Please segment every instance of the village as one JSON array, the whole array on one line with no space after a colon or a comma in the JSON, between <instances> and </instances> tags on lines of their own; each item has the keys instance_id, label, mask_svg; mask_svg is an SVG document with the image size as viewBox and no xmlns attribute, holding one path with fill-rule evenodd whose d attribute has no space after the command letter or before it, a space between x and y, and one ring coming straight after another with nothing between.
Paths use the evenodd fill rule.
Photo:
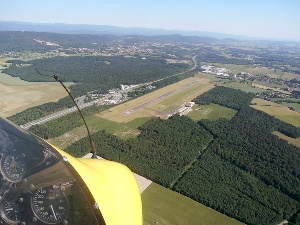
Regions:
<instances>
[{"instance_id":1,"label":"village","mask_svg":"<svg viewBox=\"0 0 300 225\"><path fill-rule=\"evenodd\" d=\"M256 81L260 81L265 82L271 84L285 85L287 87L285 88L267 88L265 92L260 93L255 96L257 97L266 99L271 98L283 98L288 97L295 94L291 93L295 90L297 91L297 90L300 86L299 82L293 82L289 80L280 77L278 78L273 78L266 75L260 74L254 74L246 72L240 71L239 73L235 73L234 74L232 70L226 68L218 67L211 65L203 65L202 67L201 65L202 72L215 75L216 77L224 79L233 80L240 80L240 81L250 85L255 88L259 88L260 87L253 82Z\"/></svg>"}]
</instances>

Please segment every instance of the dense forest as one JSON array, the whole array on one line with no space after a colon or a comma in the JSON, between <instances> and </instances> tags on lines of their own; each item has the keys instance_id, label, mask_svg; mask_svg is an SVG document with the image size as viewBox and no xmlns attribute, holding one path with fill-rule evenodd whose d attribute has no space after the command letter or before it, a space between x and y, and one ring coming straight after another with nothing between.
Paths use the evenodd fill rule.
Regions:
<instances>
[{"instance_id":1,"label":"dense forest","mask_svg":"<svg viewBox=\"0 0 300 225\"><path fill-rule=\"evenodd\" d=\"M239 220L247 224L259 225L276 224L284 218L290 218L296 211L299 206L299 202L284 194L275 188L266 184L259 179L237 167L214 152L218 144L214 142L199 159L189 171L182 178L174 187L175 190L223 213Z\"/></svg>"},{"instance_id":2,"label":"dense forest","mask_svg":"<svg viewBox=\"0 0 300 225\"><path fill-rule=\"evenodd\" d=\"M15 60L7 61L13 64L3 72L12 76L16 76L28 81L55 81L50 75L57 74L63 82L69 82L67 81L78 83L70 87L72 94L76 97L84 95L88 92L97 90L98 93L106 93L109 89L119 87L120 84L138 84L157 80L178 73L188 70L189 66L186 64L169 64L166 60L155 58L142 59L142 57L136 57L126 58L122 56L107 57L101 56L87 56L83 57L77 56L72 56L68 57L58 57L33 60L26 62ZM47 76L42 76L35 70L38 69ZM22 64L26 64L26 66L22 66Z\"/></svg>"},{"instance_id":3,"label":"dense forest","mask_svg":"<svg viewBox=\"0 0 300 225\"><path fill-rule=\"evenodd\" d=\"M104 44L114 41L118 37L111 35L91 35L79 34L75 35L65 34L52 33L40 32L36 32L4 31L0 31L0 52L17 52L28 51L44 53L59 48L57 47L62 47L66 48L70 47L87 48L100 48ZM43 45L34 40L41 40L51 42L60 46ZM98 43L97 45L94 43Z\"/></svg>"},{"instance_id":4,"label":"dense forest","mask_svg":"<svg viewBox=\"0 0 300 225\"><path fill-rule=\"evenodd\" d=\"M237 110L246 105L249 105L254 97L254 93L248 93L242 92L239 90L234 89L221 86L217 86L209 91L204 93L193 100L196 104L203 105L209 104L212 103L216 104Z\"/></svg>"},{"instance_id":5,"label":"dense forest","mask_svg":"<svg viewBox=\"0 0 300 225\"><path fill-rule=\"evenodd\" d=\"M217 137L214 141L218 147L213 150L223 158L242 169L258 177L268 185L271 185L299 201L300 201L300 168L299 166L300 152L298 148L292 145L272 134L273 130L288 130L289 126L292 130L297 130L299 135L299 128L296 128L291 125L287 125L271 116L250 107L245 107L237 113L235 117L230 122L225 120L213 121L201 121L201 123Z\"/></svg>"},{"instance_id":6,"label":"dense forest","mask_svg":"<svg viewBox=\"0 0 300 225\"><path fill-rule=\"evenodd\" d=\"M300 175L299 166L300 152L298 148L272 134L275 129L282 132L299 135L299 129L264 113L247 106L253 97L252 94L221 87L217 87L208 93L213 96L210 101L205 97L206 103L217 102L227 107L238 109L238 113L230 120L223 119L215 121L204 120L196 122L184 116L173 116L167 120L153 119L140 127L141 133L137 138L124 141L103 131L93 134L97 146L98 154L108 159L118 161L127 165L134 171L156 182L192 198L193 199L247 224L256 225L277 224L282 220L291 218L291 221L297 221L299 216L295 213L300 209L299 199L300 185L299 179ZM86 154L89 145L89 141L85 138L68 147L66 151L73 155L80 156ZM233 93L239 97L230 98Z\"/></svg>"},{"instance_id":7,"label":"dense forest","mask_svg":"<svg viewBox=\"0 0 300 225\"><path fill-rule=\"evenodd\" d=\"M190 162L196 159L199 155L211 141L212 137L209 133L196 123L187 117L174 116L168 120L154 119L146 123L141 128L141 134L136 138L125 141L103 131L97 132L92 135L97 147L98 154L107 159L122 162L141 175L150 178L154 181L167 187L178 178ZM89 147L89 143L86 138L77 142L66 148L65 151L75 156L81 156L87 153Z\"/></svg>"}]
</instances>

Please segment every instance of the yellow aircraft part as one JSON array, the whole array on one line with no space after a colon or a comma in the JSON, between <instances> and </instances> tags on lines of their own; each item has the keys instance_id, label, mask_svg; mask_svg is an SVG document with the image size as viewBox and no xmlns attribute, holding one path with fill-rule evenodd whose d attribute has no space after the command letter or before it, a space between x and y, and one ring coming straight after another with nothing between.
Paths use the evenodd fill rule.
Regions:
<instances>
[{"instance_id":1,"label":"yellow aircraft part","mask_svg":"<svg viewBox=\"0 0 300 225\"><path fill-rule=\"evenodd\" d=\"M125 166L119 163L98 159L93 159L75 158L63 151L52 145L62 156L66 156L69 162L81 177L89 189L93 196L105 221L106 225L142 225L142 206L140 194L136 181L131 171Z\"/></svg>"}]
</instances>

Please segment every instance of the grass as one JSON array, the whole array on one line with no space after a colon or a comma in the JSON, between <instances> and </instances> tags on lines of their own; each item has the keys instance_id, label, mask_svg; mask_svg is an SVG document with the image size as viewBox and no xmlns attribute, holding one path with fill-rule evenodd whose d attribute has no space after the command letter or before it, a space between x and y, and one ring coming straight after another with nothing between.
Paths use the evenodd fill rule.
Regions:
<instances>
[{"instance_id":1,"label":"grass","mask_svg":"<svg viewBox=\"0 0 300 225\"><path fill-rule=\"evenodd\" d=\"M274 131L273 134L274 134L280 138L285 140L289 142L288 143L292 144L300 148L300 139L295 139L287 136L277 131Z\"/></svg>"},{"instance_id":2,"label":"grass","mask_svg":"<svg viewBox=\"0 0 300 225\"><path fill-rule=\"evenodd\" d=\"M230 69L236 72L246 72L254 74L275 74L274 70L272 69L267 68L263 67L256 67L248 65L242 65L228 64L212 63L214 65L218 67L222 67Z\"/></svg>"},{"instance_id":3,"label":"grass","mask_svg":"<svg viewBox=\"0 0 300 225\"><path fill-rule=\"evenodd\" d=\"M253 84L262 86L261 88L265 87L268 88L276 88L276 89L278 92L277 88L286 88L286 86L284 85L278 84L274 84L262 81L255 81L255 83Z\"/></svg>"},{"instance_id":4,"label":"grass","mask_svg":"<svg viewBox=\"0 0 300 225\"><path fill-rule=\"evenodd\" d=\"M85 119L89 128L91 133L98 132L96 131L104 130L119 137L123 139L127 139L132 138L137 136L141 132L137 128L152 118L137 118L127 123L119 123L101 118L94 115L91 116L85 118ZM60 136L49 140L49 142L57 146L62 149L64 149L68 146L82 138L87 136L87 132L85 126L81 126L71 130Z\"/></svg>"},{"instance_id":5,"label":"grass","mask_svg":"<svg viewBox=\"0 0 300 225\"><path fill-rule=\"evenodd\" d=\"M232 81L226 82L225 80L225 84L223 81L223 83L219 83L219 85L228 87L241 90L242 91L252 93L261 93L265 91L265 90L258 88L256 88L250 85L251 84L246 84L239 81Z\"/></svg>"},{"instance_id":6,"label":"grass","mask_svg":"<svg viewBox=\"0 0 300 225\"><path fill-rule=\"evenodd\" d=\"M288 115L273 115L277 118L283 121L291 124L295 126L300 126L300 114L296 116Z\"/></svg>"},{"instance_id":7,"label":"grass","mask_svg":"<svg viewBox=\"0 0 300 225\"><path fill-rule=\"evenodd\" d=\"M257 105L250 105L254 108L258 110L260 110L264 112L274 116L279 119L283 121L291 124L295 126L300 126L300 113L291 110L286 106L269 101L257 98L255 99L251 102Z\"/></svg>"},{"instance_id":8,"label":"grass","mask_svg":"<svg viewBox=\"0 0 300 225\"><path fill-rule=\"evenodd\" d=\"M288 107L292 107L294 110L295 111L300 113L300 104L296 103L291 103L283 102L282 104Z\"/></svg>"},{"instance_id":9,"label":"grass","mask_svg":"<svg viewBox=\"0 0 300 225\"><path fill-rule=\"evenodd\" d=\"M229 217L201 204L194 201L184 196L165 188L158 185L158 184L153 183L142 193L143 211L144 225L152 225L156 224L161 225L189 224L194 225L222 225L242 225L243 223Z\"/></svg>"},{"instance_id":10,"label":"grass","mask_svg":"<svg viewBox=\"0 0 300 225\"><path fill-rule=\"evenodd\" d=\"M162 105L166 107L169 107L174 105L179 106L180 106L186 102L188 102L188 100L186 100L187 97L194 93L199 91L199 89L203 89L208 84L198 84L200 85L195 85L191 87L177 93L169 97L160 103ZM191 98L190 101L192 100Z\"/></svg>"},{"instance_id":11,"label":"grass","mask_svg":"<svg viewBox=\"0 0 300 225\"><path fill-rule=\"evenodd\" d=\"M299 78L300 78L300 75L292 73L284 72L283 76L281 77L289 80L295 79L296 77L296 79Z\"/></svg>"},{"instance_id":12,"label":"grass","mask_svg":"<svg viewBox=\"0 0 300 225\"><path fill-rule=\"evenodd\" d=\"M215 120L223 118L228 119L232 119L236 113L237 112L236 110L221 106L216 104L202 105L200 106L196 104L196 105L193 106L193 111L192 111L187 115L191 118L196 121L203 119ZM196 110L199 108L201 108L201 110Z\"/></svg>"},{"instance_id":13,"label":"grass","mask_svg":"<svg viewBox=\"0 0 300 225\"><path fill-rule=\"evenodd\" d=\"M49 102L54 102L67 95L66 91L61 87L59 83L33 83L29 82L24 85L19 83L20 81L15 82L15 80L9 84L3 83L0 82L0 97L1 95L0 104L0 116L4 117L8 117L29 108ZM0 74L0 79L1 81L2 74Z\"/></svg>"}]
</instances>

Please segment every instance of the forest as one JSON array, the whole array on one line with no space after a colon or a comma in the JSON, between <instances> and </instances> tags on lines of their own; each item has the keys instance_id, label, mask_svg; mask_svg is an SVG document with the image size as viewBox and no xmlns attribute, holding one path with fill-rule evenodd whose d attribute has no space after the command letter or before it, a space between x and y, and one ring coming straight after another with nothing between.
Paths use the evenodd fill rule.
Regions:
<instances>
[{"instance_id":1,"label":"forest","mask_svg":"<svg viewBox=\"0 0 300 225\"><path fill-rule=\"evenodd\" d=\"M12 65L4 70L3 72L12 76L19 77L24 80L33 82L48 81L55 81L52 76L55 74L64 82L73 82L77 84L70 87L72 95L76 97L84 95L88 92L97 90L97 93L105 93L110 89L119 87L120 83L126 85L143 83L157 80L178 73L188 70L189 65L185 64L169 64L165 59L152 58L142 59L142 57L136 57L126 58L122 56L112 56L108 57L102 56L87 56L83 57L79 56L70 56L68 57L57 57L32 60L25 63L25 62L17 60L8 60ZM37 68L44 76L40 75L36 70ZM20 66L23 63L30 66Z\"/></svg>"},{"instance_id":2,"label":"forest","mask_svg":"<svg viewBox=\"0 0 300 225\"><path fill-rule=\"evenodd\" d=\"M141 126L141 134L136 138L125 141L120 139L115 136L102 131L93 134L92 136L96 144L97 154L104 158L124 163L134 171L141 175L149 178L154 181L167 187L179 177L186 167L191 161L195 160L210 142L213 139L209 132L187 117L174 116L168 120L163 120L158 118L150 121ZM82 156L86 154L89 148L89 143L86 137L66 148L65 151L74 156Z\"/></svg>"},{"instance_id":3,"label":"forest","mask_svg":"<svg viewBox=\"0 0 300 225\"><path fill-rule=\"evenodd\" d=\"M149 121L140 127L141 132L138 137L125 141L103 131L93 134L98 150L98 154L107 159L120 162L128 166L135 172L217 210L246 224L257 225L277 224L285 219L298 220L297 212L300 208L300 181L300 170L299 166L300 152L298 148L272 134L275 130L299 136L299 129L293 126L248 106L254 95L237 90L232 90L228 88L217 87L208 92L212 96L210 101L205 97L206 103L217 102L225 106L237 109L238 113L230 120L223 119L215 121L203 120L196 122L184 116L173 116L167 120L155 119ZM76 156L81 156L87 153L89 146L88 139L84 138L65 149L69 153ZM232 94L239 97L231 98Z\"/></svg>"},{"instance_id":4,"label":"forest","mask_svg":"<svg viewBox=\"0 0 300 225\"><path fill-rule=\"evenodd\" d=\"M202 105L206 105L212 103L216 104L237 110L240 110L243 106L248 105L249 105L254 97L254 93L248 93L242 92L239 90L234 89L221 86L217 86L217 87L212 89L209 91L204 93L193 100L196 104Z\"/></svg>"}]
</instances>

